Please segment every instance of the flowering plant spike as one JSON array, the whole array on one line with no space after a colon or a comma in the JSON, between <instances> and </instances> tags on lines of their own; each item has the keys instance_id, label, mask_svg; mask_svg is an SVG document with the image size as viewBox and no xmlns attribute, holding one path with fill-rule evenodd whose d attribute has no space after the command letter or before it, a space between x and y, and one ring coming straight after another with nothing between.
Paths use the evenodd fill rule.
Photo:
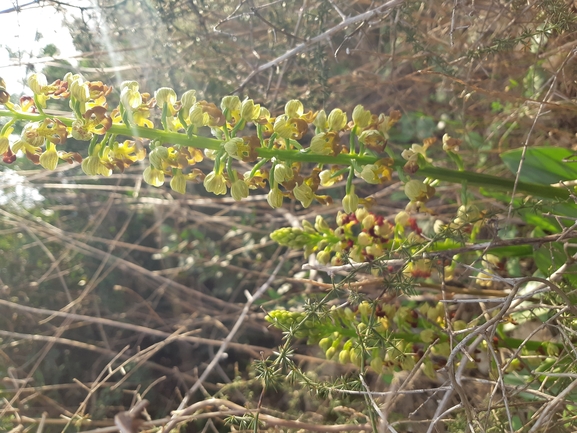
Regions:
<instances>
[{"instance_id":1,"label":"flowering plant spike","mask_svg":"<svg viewBox=\"0 0 577 433\"><path fill-rule=\"evenodd\" d=\"M184 91L179 100L175 90L164 87L151 94L142 92L137 81L125 81L120 85L118 106L111 109L108 104L113 88L99 81L89 82L79 75L70 73L50 84L42 73L31 74L27 82L34 95L21 97L18 104L12 102L4 82L0 79L0 117L9 119L0 130L0 153L5 164L13 164L19 152L35 164L53 171L61 161L80 163L85 174L108 176L148 157L148 164L143 173L144 181L158 188L167 182L174 191L185 194L187 182L202 182L207 191L219 195L230 193L235 200L243 200L254 189L269 186L267 201L273 209L282 206L284 198L297 199L306 209L314 200L327 205L333 199L320 193L320 186L328 186L346 178L346 192L341 204L347 213L352 213L364 202L358 195L352 181L356 177L370 184L381 184L390 180L395 169L402 180L409 181L404 189L410 199L409 210L427 210L425 203L436 192L432 185L434 179L477 185L489 185L509 189L508 180L464 171L457 152L459 141L446 136L443 140L444 149L458 163L459 171L433 167L425 152L436 140L429 139L402 152L402 158L395 158L387 143L390 129L401 119L400 111L377 115L357 105L350 116L338 108L327 114L323 111L307 111L300 100L287 101L283 113L273 117L268 109L247 98L242 100L237 96L225 96L219 105L198 99L195 90ZM565 196L568 192L561 188L526 185L521 182L516 190L549 196ZM49 109L50 100L68 100L70 116L51 115ZM86 154L67 151L66 144L70 137L86 143ZM195 166L204 159L213 160L213 169L206 173ZM26 121L19 138L14 139L12 135L16 121ZM252 168L241 174L236 167L235 160L251 164ZM426 182L407 179L418 170L428 178ZM198 135L203 130L209 130L214 138ZM312 170L302 163L314 163Z\"/></svg>"}]
</instances>

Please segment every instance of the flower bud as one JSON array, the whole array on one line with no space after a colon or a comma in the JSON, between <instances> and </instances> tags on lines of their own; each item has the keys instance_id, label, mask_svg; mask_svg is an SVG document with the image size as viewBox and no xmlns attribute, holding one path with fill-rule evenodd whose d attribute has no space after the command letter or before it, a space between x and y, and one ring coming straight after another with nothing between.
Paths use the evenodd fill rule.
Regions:
<instances>
[{"instance_id":1,"label":"flower bud","mask_svg":"<svg viewBox=\"0 0 577 433\"><path fill-rule=\"evenodd\" d=\"M0 155L3 155L10 147L9 139L8 138L4 136L0 136Z\"/></svg>"},{"instance_id":2,"label":"flower bud","mask_svg":"<svg viewBox=\"0 0 577 433\"><path fill-rule=\"evenodd\" d=\"M229 95L222 98L220 106L221 106L221 110L224 111L228 109L229 112L236 112L240 110L241 108L241 102L239 97L235 95Z\"/></svg>"},{"instance_id":3,"label":"flower bud","mask_svg":"<svg viewBox=\"0 0 577 433\"><path fill-rule=\"evenodd\" d=\"M352 114L353 122L359 129L364 129L371 123L372 115L370 111L364 109L363 105L357 105L354 109ZM359 134L362 131L358 131Z\"/></svg>"},{"instance_id":4,"label":"flower bud","mask_svg":"<svg viewBox=\"0 0 577 433\"><path fill-rule=\"evenodd\" d=\"M143 177L146 183L153 186L158 187L162 186L164 183L164 172L152 166L150 166L145 169L143 173ZM94 158L98 158L93 156L88 158L89 159ZM84 167L84 160L83 165Z\"/></svg>"},{"instance_id":5,"label":"flower bud","mask_svg":"<svg viewBox=\"0 0 577 433\"><path fill-rule=\"evenodd\" d=\"M368 234L364 232L361 232L358 236L358 241L357 241L360 246L366 246L370 245L373 241L372 237Z\"/></svg>"},{"instance_id":6,"label":"flower bud","mask_svg":"<svg viewBox=\"0 0 577 433\"><path fill-rule=\"evenodd\" d=\"M354 186L353 186L350 193L345 195L345 196L342 201L342 203L344 210L347 214L352 213L357 210L359 203L359 197L355 194L354 190Z\"/></svg>"},{"instance_id":7,"label":"flower bud","mask_svg":"<svg viewBox=\"0 0 577 433\"><path fill-rule=\"evenodd\" d=\"M234 137L228 141L224 144L224 148L228 155L238 160L242 160L241 150L241 146L244 146L244 140L239 137Z\"/></svg>"},{"instance_id":8,"label":"flower bud","mask_svg":"<svg viewBox=\"0 0 577 433\"><path fill-rule=\"evenodd\" d=\"M42 73L34 73L29 76L27 80L28 87L32 90L34 94L38 95L43 93L43 89L47 86L47 80L46 76Z\"/></svg>"},{"instance_id":9,"label":"flower bud","mask_svg":"<svg viewBox=\"0 0 577 433\"><path fill-rule=\"evenodd\" d=\"M350 350L341 350L339 354L338 359L339 363L344 364L346 364L350 362Z\"/></svg>"},{"instance_id":10,"label":"flower bud","mask_svg":"<svg viewBox=\"0 0 577 433\"><path fill-rule=\"evenodd\" d=\"M315 221L315 226L314 224L315 229L319 232L327 232L331 231L329 226L321 215L317 215Z\"/></svg>"},{"instance_id":11,"label":"flower bud","mask_svg":"<svg viewBox=\"0 0 577 433\"><path fill-rule=\"evenodd\" d=\"M301 185L297 185L293 190L293 193L296 199L299 200L304 208L308 208L312 202L313 198L314 198L314 194L310 186L303 182Z\"/></svg>"},{"instance_id":12,"label":"flower bud","mask_svg":"<svg viewBox=\"0 0 577 433\"><path fill-rule=\"evenodd\" d=\"M290 118L297 118L301 116L304 112L304 108L302 102L298 100L291 100L286 103L285 108L285 114Z\"/></svg>"},{"instance_id":13,"label":"flower bud","mask_svg":"<svg viewBox=\"0 0 577 433\"><path fill-rule=\"evenodd\" d=\"M165 103L169 105L169 106L173 106L176 102L177 98L175 91L171 88L163 87L158 89L155 93L155 97L157 104L162 109Z\"/></svg>"},{"instance_id":14,"label":"flower bud","mask_svg":"<svg viewBox=\"0 0 577 433\"><path fill-rule=\"evenodd\" d=\"M203 184L207 192L211 192L217 195L222 195L226 194L227 190L226 181L222 174L216 174L213 170L204 178Z\"/></svg>"},{"instance_id":15,"label":"flower bud","mask_svg":"<svg viewBox=\"0 0 577 433\"><path fill-rule=\"evenodd\" d=\"M383 362L381 358L380 357L376 357L372 359L370 363L371 368L378 374L381 374L383 369Z\"/></svg>"},{"instance_id":16,"label":"flower bud","mask_svg":"<svg viewBox=\"0 0 577 433\"><path fill-rule=\"evenodd\" d=\"M276 163L274 169L274 178L275 182L280 183L282 183L292 179L293 177L293 170L288 166L284 163Z\"/></svg>"},{"instance_id":17,"label":"flower bud","mask_svg":"<svg viewBox=\"0 0 577 433\"><path fill-rule=\"evenodd\" d=\"M313 125L321 131L323 132L326 131L327 127L327 116L324 110L320 110L317 114L313 122Z\"/></svg>"},{"instance_id":18,"label":"flower bud","mask_svg":"<svg viewBox=\"0 0 577 433\"><path fill-rule=\"evenodd\" d=\"M58 162L58 155L56 150L53 145L51 146L48 144L45 152L40 155L39 161L41 166L48 170L53 170L57 168Z\"/></svg>"},{"instance_id":19,"label":"flower bud","mask_svg":"<svg viewBox=\"0 0 577 433\"><path fill-rule=\"evenodd\" d=\"M329 263L331 258L331 256L330 252L325 249L325 250L320 251L316 256L317 261L322 265L325 265Z\"/></svg>"},{"instance_id":20,"label":"flower bud","mask_svg":"<svg viewBox=\"0 0 577 433\"><path fill-rule=\"evenodd\" d=\"M170 185L171 189L181 194L185 194L186 192L186 177L180 172L173 176L170 182Z\"/></svg>"},{"instance_id":21,"label":"flower bud","mask_svg":"<svg viewBox=\"0 0 577 433\"><path fill-rule=\"evenodd\" d=\"M190 110L190 109L196 102L196 91L194 90L187 90L181 97L181 105L182 103L181 109L184 113L188 114Z\"/></svg>"},{"instance_id":22,"label":"flower bud","mask_svg":"<svg viewBox=\"0 0 577 433\"><path fill-rule=\"evenodd\" d=\"M376 226L375 225L375 216L372 214L368 214L361 220L361 224L364 230L369 230ZM382 234L381 233L377 233L377 228L375 228L375 233L380 236L382 236Z\"/></svg>"},{"instance_id":23,"label":"flower bud","mask_svg":"<svg viewBox=\"0 0 577 433\"><path fill-rule=\"evenodd\" d=\"M74 80L69 84L69 88L71 96L75 99L82 104L87 102L90 98L90 92L89 87L87 82L84 82L82 78L77 78L79 79Z\"/></svg>"},{"instance_id":24,"label":"flower bud","mask_svg":"<svg viewBox=\"0 0 577 433\"><path fill-rule=\"evenodd\" d=\"M255 105L253 99L245 99L241 105L241 118L247 121L252 121L258 119L260 111L260 105L258 104Z\"/></svg>"},{"instance_id":25,"label":"flower bud","mask_svg":"<svg viewBox=\"0 0 577 433\"><path fill-rule=\"evenodd\" d=\"M326 133L323 132L314 136L311 140L310 149L311 153L321 155L329 155L333 153L332 145L330 140Z\"/></svg>"},{"instance_id":26,"label":"flower bud","mask_svg":"<svg viewBox=\"0 0 577 433\"><path fill-rule=\"evenodd\" d=\"M363 207L364 208L358 208L355 212L355 216L357 220L357 221L361 222L369 213L367 209Z\"/></svg>"},{"instance_id":27,"label":"flower bud","mask_svg":"<svg viewBox=\"0 0 577 433\"><path fill-rule=\"evenodd\" d=\"M231 194L233 198L237 201L240 201L245 198L248 197L249 193L249 188L247 184L242 180L239 179L234 182L231 187Z\"/></svg>"},{"instance_id":28,"label":"flower bud","mask_svg":"<svg viewBox=\"0 0 577 433\"><path fill-rule=\"evenodd\" d=\"M409 215L406 211L400 211L395 217L395 224L404 227L408 225L409 223L410 216Z\"/></svg>"},{"instance_id":29,"label":"flower bud","mask_svg":"<svg viewBox=\"0 0 577 433\"><path fill-rule=\"evenodd\" d=\"M162 170L164 163L168 158L168 149L163 146L158 146L150 153L149 158L150 163L157 169Z\"/></svg>"},{"instance_id":30,"label":"flower bud","mask_svg":"<svg viewBox=\"0 0 577 433\"><path fill-rule=\"evenodd\" d=\"M267 196L267 201L269 204L273 209L282 207L283 199L283 195L279 188L277 187L273 187L269 192Z\"/></svg>"},{"instance_id":31,"label":"flower bud","mask_svg":"<svg viewBox=\"0 0 577 433\"><path fill-rule=\"evenodd\" d=\"M347 123L347 115L342 110L338 109L333 109L329 115L327 120L328 124L328 128L329 130L338 132L344 129Z\"/></svg>"}]
</instances>

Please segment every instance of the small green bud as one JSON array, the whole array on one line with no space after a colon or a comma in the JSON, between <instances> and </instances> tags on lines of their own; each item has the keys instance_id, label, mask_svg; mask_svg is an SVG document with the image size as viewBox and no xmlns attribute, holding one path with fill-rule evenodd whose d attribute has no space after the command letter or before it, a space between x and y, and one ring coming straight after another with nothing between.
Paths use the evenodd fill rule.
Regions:
<instances>
[{"instance_id":1,"label":"small green bud","mask_svg":"<svg viewBox=\"0 0 577 433\"><path fill-rule=\"evenodd\" d=\"M348 350L341 350L338 357L339 363L344 364L346 364L350 362L350 351Z\"/></svg>"},{"instance_id":2,"label":"small green bud","mask_svg":"<svg viewBox=\"0 0 577 433\"><path fill-rule=\"evenodd\" d=\"M403 357L404 358L401 362L401 368L405 371L410 371L414 368L415 364L415 360L413 356L412 355L408 355Z\"/></svg>"},{"instance_id":3,"label":"small green bud","mask_svg":"<svg viewBox=\"0 0 577 433\"><path fill-rule=\"evenodd\" d=\"M337 351L338 350L334 347L329 347L331 348L327 349L325 353L326 359L330 360L331 359L334 357Z\"/></svg>"},{"instance_id":4,"label":"small green bud","mask_svg":"<svg viewBox=\"0 0 577 433\"><path fill-rule=\"evenodd\" d=\"M313 120L313 125L319 129L324 132L326 130L327 126L327 116L325 111L324 110L320 110L317 114L314 121Z\"/></svg>"},{"instance_id":5,"label":"small green bud","mask_svg":"<svg viewBox=\"0 0 577 433\"><path fill-rule=\"evenodd\" d=\"M408 225L410 217L408 213L405 211L400 211L395 217L395 224L404 227Z\"/></svg>"},{"instance_id":6,"label":"small green bud","mask_svg":"<svg viewBox=\"0 0 577 433\"><path fill-rule=\"evenodd\" d=\"M383 360L380 358L382 357L375 357L371 359L370 365L373 370L378 374L381 374L383 370Z\"/></svg>"},{"instance_id":7,"label":"small green bud","mask_svg":"<svg viewBox=\"0 0 577 433\"><path fill-rule=\"evenodd\" d=\"M330 228L323 217L321 215L317 215L315 220L315 224L314 226L317 231L327 233L325 232L330 232Z\"/></svg>"},{"instance_id":8,"label":"small green bud","mask_svg":"<svg viewBox=\"0 0 577 433\"><path fill-rule=\"evenodd\" d=\"M348 194L346 194L342 201L342 204L345 212L348 214L352 213L357 210L359 203L359 197L355 194L354 189L354 184L351 188L351 192Z\"/></svg>"},{"instance_id":9,"label":"small green bud","mask_svg":"<svg viewBox=\"0 0 577 433\"><path fill-rule=\"evenodd\" d=\"M359 220L364 230L368 230L372 229L375 225L375 216L372 214L368 214L368 215L363 218L364 219Z\"/></svg>"},{"instance_id":10,"label":"small green bud","mask_svg":"<svg viewBox=\"0 0 577 433\"><path fill-rule=\"evenodd\" d=\"M330 252L325 249L319 252L316 257L317 261L322 265L325 265L329 263L331 258L331 256Z\"/></svg>"}]
</instances>

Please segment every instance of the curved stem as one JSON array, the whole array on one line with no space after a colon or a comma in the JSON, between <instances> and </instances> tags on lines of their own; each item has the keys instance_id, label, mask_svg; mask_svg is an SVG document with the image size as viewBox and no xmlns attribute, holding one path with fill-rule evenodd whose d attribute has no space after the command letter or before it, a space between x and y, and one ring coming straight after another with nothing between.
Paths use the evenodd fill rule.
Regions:
<instances>
[{"instance_id":1,"label":"curved stem","mask_svg":"<svg viewBox=\"0 0 577 433\"><path fill-rule=\"evenodd\" d=\"M113 134L157 140L164 143L178 144L203 149L220 150L221 141L213 138L197 136L189 137L185 134L165 131L137 126L116 125L111 126L107 132ZM430 166L419 168L418 174L453 183L461 184L466 180L469 186L488 187L512 192L515 180L468 171L462 171ZM318 155L297 150L282 150L271 148L257 148L256 151L259 157L269 159L275 157L280 160L290 160L296 162L308 162L325 164L350 166L354 160L361 165L377 162L378 157L373 156L342 153L336 156L328 155ZM568 189L519 181L517 185L517 192L539 197L564 200L569 198L570 193ZM21 120L40 121L49 116L40 114L24 113L0 110L0 117L16 118ZM71 128L74 119L58 116L52 116ZM405 163L403 159L394 159L394 166L402 169Z\"/></svg>"}]
</instances>

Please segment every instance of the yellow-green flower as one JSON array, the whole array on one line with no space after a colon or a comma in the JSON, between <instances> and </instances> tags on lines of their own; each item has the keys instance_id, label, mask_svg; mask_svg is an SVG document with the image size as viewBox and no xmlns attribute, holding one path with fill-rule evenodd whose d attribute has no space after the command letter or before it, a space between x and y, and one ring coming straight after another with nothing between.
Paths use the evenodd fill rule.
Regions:
<instances>
[{"instance_id":1,"label":"yellow-green flower","mask_svg":"<svg viewBox=\"0 0 577 433\"><path fill-rule=\"evenodd\" d=\"M260 104L254 104L254 101L251 99L245 99L241 105L241 118L246 121L253 121L259 118L260 112Z\"/></svg>"},{"instance_id":2,"label":"yellow-green flower","mask_svg":"<svg viewBox=\"0 0 577 433\"><path fill-rule=\"evenodd\" d=\"M292 168L284 163L277 163L274 168L274 180L278 183L282 183L288 181L292 179L294 174Z\"/></svg>"},{"instance_id":3,"label":"yellow-green flower","mask_svg":"<svg viewBox=\"0 0 577 433\"><path fill-rule=\"evenodd\" d=\"M240 179L237 179L236 181L232 183L231 190L231 194L233 198L237 201L240 201L245 198L248 197L249 193L249 188L245 181Z\"/></svg>"},{"instance_id":4,"label":"yellow-green flower","mask_svg":"<svg viewBox=\"0 0 577 433\"><path fill-rule=\"evenodd\" d=\"M152 151L149 156L149 160L152 166L159 170L163 170L168 160L169 152L167 148L163 146L156 146Z\"/></svg>"},{"instance_id":5,"label":"yellow-green flower","mask_svg":"<svg viewBox=\"0 0 577 433\"><path fill-rule=\"evenodd\" d=\"M271 188L267 196L267 201L269 204L273 209L282 207L283 201L283 195L279 188L275 186L275 187Z\"/></svg>"},{"instance_id":6,"label":"yellow-green flower","mask_svg":"<svg viewBox=\"0 0 577 433\"><path fill-rule=\"evenodd\" d=\"M86 82L80 77L77 78L69 83L69 87L70 95L79 102L81 103L81 108L83 114L85 110L84 108L85 106L84 104L90 100L90 90L87 82Z\"/></svg>"},{"instance_id":7,"label":"yellow-green flower","mask_svg":"<svg viewBox=\"0 0 577 433\"><path fill-rule=\"evenodd\" d=\"M324 132L328 128L327 117L326 113L324 110L320 110L317 114L313 122L313 125L321 131Z\"/></svg>"},{"instance_id":8,"label":"yellow-green flower","mask_svg":"<svg viewBox=\"0 0 577 433\"><path fill-rule=\"evenodd\" d=\"M223 174L221 173L218 174L213 171L211 171L205 178L203 183L206 190L215 194L216 195L222 195L226 194L227 190L226 181Z\"/></svg>"},{"instance_id":9,"label":"yellow-green flower","mask_svg":"<svg viewBox=\"0 0 577 433\"><path fill-rule=\"evenodd\" d=\"M101 175L107 177L112 174L112 168L105 159L100 158L98 154L98 145L95 150L95 154L89 156L82 161L81 167L84 173L90 176Z\"/></svg>"},{"instance_id":10,"label":"yellow-green flower","mask_svg":"<svg viewBox=\"0 0 577 433\"><path fill-rule=\"evenodd\" d=\"M350 193L345 195L345 196L342 201L342 204L345 212L348 214L355 212L357 210L359 203L359 198L356 194L354 190L354 184L353 186L352 184Z\"/></svg>"},{"instance_id":11,"label":"yellow-green flower","mask_svg":"<svg viewBox=\"0 0 577 433\"><path fill-rule=\"evenodd\" d=\"M47 85L47 80L46 76L42 73L34 73L29 76L27 80L27 84L30 89L37 95L43 94L44 89Z\"/></svg>"},{"instance_id":12,"label":"yellow-green flower","mask_svg":"<svg viewBox=\"0 0 577 433\"><path fill-rule=\"evenodd\" d=\"M246 151L247 146L244 141L241 137L234 137L228 141L224 144L224 148L228 155L238 160L242 160L243 156L243 152Z\"/></svg>"},{"instance_id":13,"label":"yellow-green flower","mask_svg":"<svg viewBox=\"0 0 577 433\"><path fill-rule=\"evenodd\" d=\"M301 185L297 185L293 190L293 194L296 199L300 201L304 208L308 208L312 202L313 198L314 198L314 194L310 186L303 182Z\"/></svg>"},{"instance_id":14,"label":"yellow-green flower","mask_svg":"<svg viewBox=\"0 0 577 433\"><path fill-rule=\"evenodd\" d=\"M306 121L302 119L298 118L290 118L285 115L281 115L276 118L273 128L276 133L281 137L286 139L290 139L299 140L304 134L308 129L308 125Z\"/></svg>"},{"instance_id":15,"label":"yellow-green flower","mask_svg":"<svg viewBox=\"0 0 577 433\"><path fill-rule=\"evenodd\" d=\"M221 101L220 107L223 112L227 110L229 116L227 120L231 121L232 119L236 123L240 119L241 113L241 102L239 97L235 95L229 95L224 97Z\"/></svg>"},{"instance_id":16,"label":"yellow-green flower","mask_svg":"<svg viewBox=\"0 0 577 433\"><path fill-rule=\"evenodd\" d=\"M0 155L3 155L10 147L9 139L8 138L4 136L0 136Z\"/></svg>"},{"instance_id":17,"label":"yellow-green flower","mask_svg":"<svg viewBox=\"0 0 577 433\"><path fill-rule=\"evenodd\" d=\"M327 120L328 124L328 129L332 131L338 132L345 128L347 121L347 115L342 110L338 109L333 109L329 115Z\"/></svg>"},{"instance_id":18,"label":"yellow-green flower","mask_svg":"<svg viewBox=\"0 0 577 433\"><path fill-rule=\"evenodd\" d=\"M367 164L363 166L361 173L354 173L359 177L360 177L368 183L373 184L379 184L391 179L391 170L387 165L383 164L375 163L377 164Z\"/></svg>"},{"instance_id":19,"label":"yellow-green flower","mask_svg":"<svg viewBox=\"0 0 577 433\"><path fill-rule=\"evenodd\" d=\"M153 186L158 187L162 186L164 184L165 176L164 172L161 170L159 170L152 166L148 166L143 173L143 177L146 183Z\"/></svg>"},{"instance_id":20,"label":"yellow-green flower","mask_svg":"<svg viewBox=\"0 0 577 433\"><path fill-rule=\"evenodd\" d=\"M53 170L57 167L58 163L58 154L55 147L53 143L47 142L47 150L40 155L39 161L42 167L48 170Z\"/></svg>"},{"instance_id":21,"label":"yellow-green flower","mask_svg":"<svg viewBox=\"0 0 577 433\"><path fill-rule=\"evenodd\" d=\"M303 115L304 111L304 107L301 101L297 100L289 100L285 105L285 113L288 118L298 118Z\"/></svg>"},{"instance_id":22,"label":"yellow-green flower","mask_svg":"<svg viewBox=\"0 0 577 433\"><path fill-rule=\"evenodd\" d=\"M182 170L178 170L176 174L174 175L170 181L170 185L171 189L181 194L185 194L186 192L186 183L187 179L185 175L180 171Z\"/></svg>"},{"instance_id":23,"label":"yellow-green flower","mask_svg":"<svg viewBox=\"0 0 577 433\"><path fill-rule=\"evenodd\" d=\"M187 116L189 112L191 107L196 103L196 91L194 90L187 90L181 97L181 109Z\"/></svg>"},{"instance_id":24,"label":"yellow-green flower","mask_svg":"<svg viewBox=\"0 0 577 433\"><path fill-rule=\"evenodd\" d=\"M355 125L359 129L356 133L361 133L363 129L367 127L371 123L372 115L369 110L365 110L362 105L357 105L354 109L352 115L353 121Z\"/></svg>"},{"instance_id":25,"label":"yellow-green flower","mask_svg":"<svg viewBox=\"0 0 577 433\"><path fill-rule=\"evenodd\" d=\"M168 109L171 115L175 115L176 111L173 106L176 104L177 96L175 92L172 88L162 87L155 92L155 97L157 105L162 109L163 109L164 104L167 104Z\"/></svg>"}]
</instances>

